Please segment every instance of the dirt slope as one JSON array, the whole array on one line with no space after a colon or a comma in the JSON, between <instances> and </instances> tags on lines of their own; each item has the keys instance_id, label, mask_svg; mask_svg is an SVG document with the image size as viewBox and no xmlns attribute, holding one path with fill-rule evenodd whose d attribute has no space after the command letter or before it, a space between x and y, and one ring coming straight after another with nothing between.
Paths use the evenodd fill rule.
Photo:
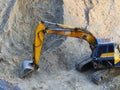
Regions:
<instances>
[{"instance_id":1,"label":"dirt slope","mask_svg":"<svg viewBox=\"0 0 120 90\"><path fill-rule=\"evenodd\" d=\"M90 76L93 71L85 73L80 73L75 70L75 63L78 61L88 57L91 53L88 43L85 41L73 38L69 38L53 35L46 35L40 63L40 70L32 75L24 79L19 79L19 70L21 62L25 59L32 59L32 47L35 27L40 20L47 20L52 22L63 23L70 25L81 27L86 29L93 33L97 37L107 37L111 38L118 43L120 36L120 7L120 1L118 0L61 0L0 0L0 59L0 78L13 83L14 84L19 86L23 90L91 90L89 89L96 90L113 90L111 89L119 90L119 83L120 81L119 76L105 83L98 86L92 83Z\"/></svg>"}]
</instances>

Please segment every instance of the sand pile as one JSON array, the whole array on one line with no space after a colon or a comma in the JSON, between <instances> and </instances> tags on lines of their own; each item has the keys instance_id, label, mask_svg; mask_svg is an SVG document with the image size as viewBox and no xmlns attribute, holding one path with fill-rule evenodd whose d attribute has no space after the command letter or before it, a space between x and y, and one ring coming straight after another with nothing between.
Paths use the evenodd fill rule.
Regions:
<instances>
[{"instance_id":1,"label":"sand pile","mask_svg":"<svg viewBox=\"0 0 120 90\"><path fill-rule=\"evenodd\" d=\"M112 38L114 41L119 42L120 32L120 4L120 0L104 0L106 1L100 0L1 0L0 3L0 60L0 78L10 82L19 86L23 90L82 90L80 89L86 90L90 89L95 90L106 90L116 88L116 90L119 90L119 83L120 81L119 76L101 85L97 86L91 82L90 76L91 72L87 73L80 73L75 70L75 63L80 60L89 57L91 53L88 43L86 41L74 38L68 38L57 35L46 35L40 63L40 70L32 75L24 79L19 79L19 71L21 63L24 59L32 59L33 43L34 36L34 32L38 22L41 20L47 20L53 22L62 23L74 26L81 27L91 32L97 37L103 37Z\"/></svg>"}]
</instances>

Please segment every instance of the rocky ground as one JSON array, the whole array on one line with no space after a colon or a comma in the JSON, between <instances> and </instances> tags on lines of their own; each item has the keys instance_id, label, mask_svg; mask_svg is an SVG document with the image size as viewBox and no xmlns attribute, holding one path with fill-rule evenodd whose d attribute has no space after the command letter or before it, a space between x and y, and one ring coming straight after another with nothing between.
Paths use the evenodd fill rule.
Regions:
<instances>
[{"instance_id":1,"label":"rocky ground","mask_svg":"<svg viewBox=\"0 0 120 90\"><path fill-rule=\"evenodd\" d=\"M95 71L90 71L83 73L77 72L75 69L75 63L86 58L90 56L91 52L88 44L86 41L74 38L58 36L56 35L46 35L44 44L41 57L40 66L40 70L34 73L30 76L20 80L19 75L20 65L24 59L32 59L32 53L33 49L32 48L34 36L34 32L37 25L40 20L45 20L53 22L62 23L69 25L80 27L84 28L84 29L88 30L95 35L95 37L107 38L111 38L114 42L119 42L120 34L119 35L120 29L120 0L0 0L0 73L0 78L7 81L19 86L23 90L114 90L119 90L120 76L118 76L98 86L91 82L91 74Z\"/></svg>"}]
</instances>

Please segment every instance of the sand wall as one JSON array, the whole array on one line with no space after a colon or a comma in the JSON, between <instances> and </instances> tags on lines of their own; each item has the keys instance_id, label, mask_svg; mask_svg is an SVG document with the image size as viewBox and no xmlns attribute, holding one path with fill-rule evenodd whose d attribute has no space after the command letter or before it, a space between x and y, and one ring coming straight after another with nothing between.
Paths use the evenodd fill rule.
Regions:
<instances>
[{"instance_id":1,"label":"sand wall","mask_svg":"<svg viewBox=\"0 0 120 90\"><path fill-rule=\"evenodd\" d=\"M116 88L114 89L119 90L119 76L101 85L97 86L92 83L90 76L92 72L84 73L80 73L75 70L75 63L84 59L90 56L91 52L88 44L86 41L74 38L67 37L63 37L58 35L45 35L45 41L43 47L40 64L40 69L39 71L24 79L19 79L19 71L21 63L25 59L32 59L34 32L37 25L40 20L47 20L52 22L63 23L69 25L80 27L84 28L84 29L88 30L96 36L94 37L108 38L112 38L115 42L119 42L120 34L119 35L120 29L120 1L118 0L62 0L1 0L0 3L0 73L1 71L0 78L8 81L18 85L23 90L82 90L80 89L86 90L90 89L95 90L106 90Z\"/></svg>"}]
</instances>

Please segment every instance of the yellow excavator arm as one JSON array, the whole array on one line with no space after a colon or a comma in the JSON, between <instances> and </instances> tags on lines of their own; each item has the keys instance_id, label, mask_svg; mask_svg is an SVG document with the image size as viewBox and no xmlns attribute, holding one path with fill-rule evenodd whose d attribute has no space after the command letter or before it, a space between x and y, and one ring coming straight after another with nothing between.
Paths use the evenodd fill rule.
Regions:
<instances>
[{"instance_id":1,"label":"yellow excavator arm","mask_svg":"<svg viewBox=\"0 0 120 90\"><path fill-rule=\"evenodd\" d=\"M37 27L35 33L35 37L33 47L33 63L35 66L34 65L35 69L39 69L38 68L39 65L38 65L40 58L42 47L44 39L44 35L46 35L44 33L45 27L44 23L40 22Z\"/></svg>"},{"instance_id":2,"label":"yellow excavator arm","mask_svg":"<svg viewBox=\"0 0 120 90\"><path fill-rule=\"evenodd\" d=\"M88 31L84 30L80 28L75 27L62 24L60 24L44 21L46 22L41 21L38 25L36 29L35 34L33 48L33 59L32 61L28 60L24 60L23 64L22 65L21 77L24 77L35 70L37 70L39 68L39 64L42 48L44 39L45 33L48 34L54 34L66 36L78 38L86 40L89 44L92 51L93 51L93 50L95 47L97 43L97 41L95 37Z\"/></svg>"},{"instance_id":3,"label":"yellow excavator arm","mask_svg":"<svg viewBox=\"0 0 120 90\"><path fill-rule=\"evenodd\" d=\"M44 37L45 33L50 34L54 34L66 36L78 38L86 40L90 45L90 48L93 50L97 42L96 43L96 38L88 31L86 31L82 29L71 26L69 26L61 24L53 23L49 22L45 22L41 21L38 25L35 32L35 36L34 43L33 48L34 46L33 59L33 64L34 64L36 69L37 69L39 65L38 65L40 58L42 47L44 39ZM56 26L54 27L56 28L52 28L48 26L46 28L45 24L48 24Z\"/></svg>"},{"instance_id":4,"label":"yellow excavator arm","mask_svg":"<svg viewBox=\"0 0 120 90\"><path fill-rule=\"evenodd\" d=\"M20 77L23 77L34 71L38 69L39 65L38 66L40 59L41 53L44 39L45 33L48 34L54 34L61 35L65 36L78 38L86 40L89 44L92 51L93 51L91 57L86 59L85 60L81 62L76 65L76 69L79 71L84 71L89 68L99 69L104 69L104 70L100 70L92 75L92 80L97 84L106 80L109 76L110 78L115 75L115 76L119 73L115 73L115 71L111 72L111 69L109 68L116 67L120 66L119 64L120 60L120 48L118 45L114 50L115 43L109 41L109 39L96 39L90 32L83 29L71 26L69 26L61 24L53 23L45 21L46 22L41 21L38 25L35 32L34 44L33 47L34 48L33 53L33 59L32 61L28 60L24 61L22 65L22 76ZM117 69L117 72L120 72L120 70ZM106 70L103 68L107 68L109 70ZM115 49L115 53L114 51Z\"/></svg>"}]
</instances>

